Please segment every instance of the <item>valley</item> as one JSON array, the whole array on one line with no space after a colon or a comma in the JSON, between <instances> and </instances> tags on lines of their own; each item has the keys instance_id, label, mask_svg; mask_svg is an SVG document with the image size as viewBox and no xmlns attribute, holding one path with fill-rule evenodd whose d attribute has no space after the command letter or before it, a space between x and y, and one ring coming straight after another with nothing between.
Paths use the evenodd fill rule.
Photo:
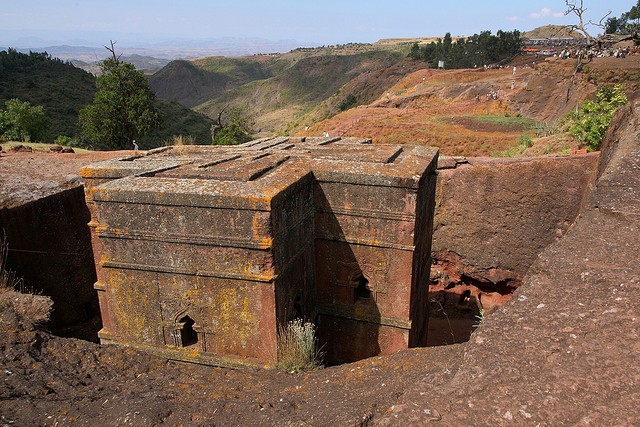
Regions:
<instances>
[{"instance_id":1,"label":"valley","mask_svg":"<svg viewBox=\"0 0 640 427\"><path fill-rule=\"evenodd\" d=\"M442 70L428 68L424 62L406 59L407 45L383 43L379 45L356 45L349 48L323 48L293 51L289 53L235 58L211 57L188 61L174 61L150 77L150 85L158 97L175 101L215 119L222 112L237 108L251 123L256 136L286 135L297 136L329 135L372 138L374 143L409 143L438 146L444 155L487 156L511 155L523 137L534 141L520 155L566 153L578 146L558 127L563 117L583 101L592 98L599 84L623 82L631 100L638 95L638 57L616 58L596 58L571 80L575 70L575 61L532 55L520 55L503 67L478 67L474 69Z\"/></svg>"}]
</instances>

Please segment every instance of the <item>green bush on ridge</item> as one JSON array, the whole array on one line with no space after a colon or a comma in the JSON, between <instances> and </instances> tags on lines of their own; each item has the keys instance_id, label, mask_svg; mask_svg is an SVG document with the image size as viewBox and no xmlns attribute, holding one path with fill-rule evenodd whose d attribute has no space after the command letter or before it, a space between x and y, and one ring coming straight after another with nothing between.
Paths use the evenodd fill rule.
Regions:
<instances>
[{"instance_id":1,"label":"green bush on ridge","mask_svg":"<svg viewBox=\"0 0 640 427\"><path fill-rule=\"evenodd\" d=\"M579 144L582 148L586 148L590 151L598 151L602 142L615 112L619 107L628 103L628 99L622 90L622 85L618 84L611 87L602 87L598 89L596 96L596 100L588 100L581 104L575 112L571 112L568 118L569 122L569 133L573 136L577 138Z\"/></svg>"}]
</instances>

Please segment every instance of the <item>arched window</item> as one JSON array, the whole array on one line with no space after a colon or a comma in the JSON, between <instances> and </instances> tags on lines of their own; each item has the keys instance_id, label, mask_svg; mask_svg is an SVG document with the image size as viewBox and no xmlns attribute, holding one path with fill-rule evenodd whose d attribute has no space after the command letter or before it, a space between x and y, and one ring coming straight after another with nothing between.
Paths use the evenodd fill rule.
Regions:
<instances>
[{"instance_id":1,"label":"arched window","mask_svg":"<svg viewBox=\"0 0 640 427\"><path fill-rule=\"evenodd\" d=\"M355 301L362 300L370 300L372 296L371 290L368 286L369 282L363 274L360 274L353 279L356 285L354 293L355 295Z\"/></svg>"},{"instance_id":2,"label":"arched window","mask_svg":"<svg viewBox=\"0 0 640 427\"><path fill-rule=\"evenodd\" d=\"M192 326L196 323L192 318L187 315L180 319L179 322L180 329L179 330L182 347L185 347L197 344L198 340L198 335Z\"/></svg>"}]
</instances>

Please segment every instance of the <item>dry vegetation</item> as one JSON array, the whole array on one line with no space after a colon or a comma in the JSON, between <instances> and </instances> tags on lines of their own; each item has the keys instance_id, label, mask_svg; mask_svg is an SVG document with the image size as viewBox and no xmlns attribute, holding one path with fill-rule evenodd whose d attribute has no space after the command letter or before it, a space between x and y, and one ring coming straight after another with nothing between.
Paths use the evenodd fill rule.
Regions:
<instances>
[{"instance_id":1,"label":"dry vegetation","mask_svg":"<svg viewBox=\"0 0 640 427\"><path fill-rule=\"evenodd\" d=\"M186 136L182 135L174 135L170 140L166 141L164 145L182 146L187 145L195 145L196 143L196 139L194 136L190 135Z\"/></svg>"},{"instance_id":2,"label":"dry vegetation","mask_svg":"<svg viewBox=\"0 0 640 427\"><path fill-rule=\"evenodd\" d=\"M415 143L438 146L444 155L457 155L480 156L506 150L515 144L524 132L530 132L535 126L534 120L521 117L511 109L508 98L512 93L522 91L526 84L526 78L533 70L524 70L518 77L513 89L510 88L514 79L510 69L485 71L471 70L440 71L428 69L423 69L408 75L370 105L349 110L312 126L305 132L309 134L328 132L333 136L349 136L372 137L376 143ZM499 98L488 100L486 96L490 91L497 91Z\"/></svg>"},{"instance_id":3,"label":"dry vegetation","mask_svg":"<svg viewBox=\"0 0 640 427\"><path fill-rule=\"evenodd\" d=\"M2 151L7 152L11 150L15 147L22 146L30 147L33 152L37 152L48 153L52 150L49 148L56 144L42 143L25 142L11 141L1 141L0 146L2 147ZM75 147L72 149L77 153L89 153L92 151L83 148Z\"/></svg>"},{"instance_id":4,"label":"dry vegetation","mask_svg":"<svg viewBox=\"0 0 640 427\"><path fill-rule=\"evenodd\" d=\"M0 311L9 307L24 322L30 323L33 325L39 325L47 322L52 309L53 304L51 299L47 297L26 292L22 279L16 276L14 272L9 270L7 266L8 248L8 244L4 237L0 242Z\"/></svg>"},{"instance_id":5,"label":"dry vegetation","mask_svg":"<svg viewBox=\"0 0 640 427\"><path fill-rule=\"evenodd\" d=\"M640 96L637 72L640 61L639 56L630 56L625 59L597 58L585 68L574 85L569 102L564 102L567 90L565 78L573 72L574 62L522 56L514 62L518 68L514 75L512 66L500 69L433 70L424 68L407 74L372 103L355 107L318 122L312 119L322 115L311 111L293 132L300 136L328 133L332 136L371 137L375 143L411 143L438 146L442 155L489 156L563 155L578 147L576 139L566 134L560 125L564 117L587 99L593 98L598 86L621 82L630 100ZM490 99L487 95L492 92L497 93L496 99Z\"/></svg>"},{"instance_id":6,"label":"dry vegetation","mask_svg":"<svg viewBox=\"0 0 640 427\"><path fill-rule=\"evenodd\" d=\"M277 338L277 367L282 370L289 372L307 371L316 369L322 365L322 355L317 348L317 341L315 335L315 326L309 322L304 322L300 319L295 319L284 325L279 326Z\"/></svg>"}]
</instances>

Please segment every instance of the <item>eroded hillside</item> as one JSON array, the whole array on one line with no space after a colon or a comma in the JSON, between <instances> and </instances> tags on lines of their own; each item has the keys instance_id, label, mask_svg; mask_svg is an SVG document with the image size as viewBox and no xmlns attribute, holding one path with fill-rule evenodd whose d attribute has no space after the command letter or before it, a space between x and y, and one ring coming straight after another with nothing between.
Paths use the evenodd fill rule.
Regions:
<instances>
[{"instance_id":1,"label":"eroded hillside","mask_svg":"<svg viewBox=\"0 0 640 427\"><path fill-rule=\"evenodd\" d=\"M576 71L576 61L520 55L506 68L481 67L459 70L436 70L427 68L424 62L407 60L401 47L389 48L368 46L345 50L323 49L301 50L283 54L233 58L212 57L189 61L175 61L150 78L151 86L159 97L174 100L216 119L221 111L236 108L252 121L257 136L288 135L319 135L367 137L381 143L415 143L439 146L443 155L485 156L499 154L518 146L522 138L533 139L533 146L526 148L525 153L535 155L563 152L576 147L576 141L556 131L559 120L583 101L594 95L598 86L622 83L631 100L638 97L640 76L638 57L616 58L597 58Z\"/></svg>"},{"instance_id":2,"label":"eroded hillside","mask_svg":"<svg viewBox=\"0 0 640 427\"><path fill-rule=\"evenodd\" d=\"M569 83L575 67L575 61L547 61L535 64L533 59L514 68L490 69L440 70L422 69L408 75L371 104L346 111L312 126L306 131L310 134L326 132L333 136L350 135L356 136L369 135L375 142L390 143L418 143L439 146L443 154L477 156L488 155L508 149L517 144L522 135L544 136L557 120L595 92L597 86L583 74L578 75L574 83Z\"/></svg>"},{"instance_id":3,"label":"eroded hillside","mask_svg":"<svg viewBox=\"0 0 640 427\"><path fill-rule=\"evenodd\" d=\"M361 47L341 50L329 49L315 49L295 51L287 54L261 55L233 58L211 57L188 61L174 61L150 78L150 86L159 97L176 101L216 119L221 111L237 108L254 123L254 130L261 135L283 133L299 124L301 117L328 99L333 97L333 105L321 114L315 113L316 120L322 120L339 112L338 105L351 93L356 99L355 104L367 104L373 101L385 90L411 71L418 69L420 65L404 62L405 52L396 48L383 48Z\"/></svg>"}]
</instances>

